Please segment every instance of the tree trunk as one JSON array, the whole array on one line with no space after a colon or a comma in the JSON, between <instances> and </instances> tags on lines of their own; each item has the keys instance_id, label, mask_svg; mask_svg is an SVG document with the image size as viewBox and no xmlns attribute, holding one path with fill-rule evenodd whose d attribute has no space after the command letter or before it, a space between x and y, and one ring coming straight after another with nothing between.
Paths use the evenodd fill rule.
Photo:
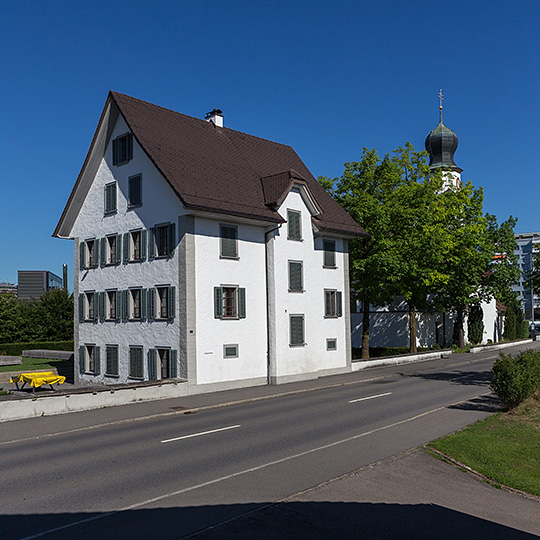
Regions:
<instances>
[{"instance_id":1,"label":"tree trunk","mask_svg":"<svg viewBox=\"0 0 540 540\"><path fill-rule=\"evenodd\" d=\"M457 309L457 316L456 320L457 330L457 341L458 347L462 349L465 348L464 322L464 307L460 305Z\"/></svg>"},{"instance_id":2,"label":"tree trunk","mask_svg":"<svg viewBox=\"0 0 540 540\"><path fill-rule=\"evenodd\" d=\"M415 306L413 302L409 302L409 323L410 345L410 353L417 353L417 344L416 325Z\"/></svg>"},{"instance_id":3,"label":"tree trunk","mask_svg":"<svg viewBox=\"0 0 540 540\"><path fill-rule=\"evenodd\" d=\"M362 346L361 359L370 359L369 350L369 342L370 320L370 302L365 300L362 303L363 316L362 331Z\"/></svg>"}]
</instances>

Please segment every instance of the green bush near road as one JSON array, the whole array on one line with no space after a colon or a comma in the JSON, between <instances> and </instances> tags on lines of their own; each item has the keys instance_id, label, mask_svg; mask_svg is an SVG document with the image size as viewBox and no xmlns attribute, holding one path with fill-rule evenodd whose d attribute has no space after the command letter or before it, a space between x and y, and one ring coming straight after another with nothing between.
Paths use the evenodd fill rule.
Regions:
<instances>
[{"instance_id":1,"label":"green bush near road","mask_svg":"<svg viewBox=\"0 0 540 540\"><path fill-rule=\"evenodd\" d=\"M74 344L73 340L68 340L66 341L36 341L12 343L0 343L0 355L15 356L21 356L23 350L31 350L42 349L49 350L70 351L74 351Z\"/></svg>"},{"instance_id":2,"label":"green bush near road","mask_svg":"<svg viewBox=\"0 0 540 540\"><path fill-rule=\"evenodd\" d=\"M500 353L499 357L493 366L492 371L493 379L490 387L498 396L506 409L511 409L517 406L540 389L540 351L529 349L522 352L514 356L510 354L507 355Z\"/></svg>"}]
</instances>

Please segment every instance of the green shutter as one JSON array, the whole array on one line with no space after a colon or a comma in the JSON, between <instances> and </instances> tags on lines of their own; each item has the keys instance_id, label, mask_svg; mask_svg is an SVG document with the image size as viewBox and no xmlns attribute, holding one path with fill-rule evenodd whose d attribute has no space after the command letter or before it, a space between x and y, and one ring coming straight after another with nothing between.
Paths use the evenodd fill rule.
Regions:
<instances>
[{"instance_id":1,"label":"green shutter","mask_svg":"<svg viewBox=\"0 0 540 540\"><path fill-rule=\"evenodd\" d=\"M126 156L127 160L131 160L133 156L133 137L132 133L128 133L127 135L126 148Z\"/></svg>"},{"instance_id":2,"label":"green shutter","mask_svg":"<svg viewBox=\"0 0 540 540\"><path fill-rule=\"evenodd\" d=\"M155 311L156 303L155 298L156 294L156 290L155 288L151 288L149 289L148 290L148 307L147 305L148 317L150 319L155 319Z\"/></svg>"},{"instance_id":3,"label":"green shutter","mask_svg":"<svg viewBox=\"0 0 540 540\"><path fill-rule=\"evenodd\" d=\"M238 317L241 318L246 318L246 309L245 288L238 288Z\"/></svg>"},{"instance_id":4,"label":"green shutter","mask_svg":"<svg viewBox=\"0 0 540 540\"><path fill-rule=\"evenodd\" d=\"M141 261L142 261L146 260L147 248L147 241L148 243L147 236L147 231L148 230L145 229L141 230L140 251L140 257Z\"/></svg>"},{"instance_id":5,"label":"green shutter","mask_svg":"<svg viewBox=\"0 0 540 540\"><path fill-rule=\"evenodd\" d=\"M332 291L324 291L324 313L325 317L328 317L333 315L332 311Z\"/></svg>"},{"instance_id":6,"label":"green shutter","mask_svg":"<svg viewBox=\"0 0 540 540\"><path fill-rule=\"evenodd\" d=\"M298 292L303 290L302 281L302 262L294 262L290 261L289 264L289 289L292 291L296 291Z\"/></svg>"},{"instance_id":7,"label":"green shutter","mask_svg":"<svg viewBox=\"0 0 540 540\"><path fill-rule=\"evenodd\" d=\"M80 294L79 295L79 300L78 304L79 308L79 323L84 321L85 320L84 301L84 296L86 296L82 293Z\"/></svg>"},{"instance_id":8,"label":"green shutter","mask_svg":"<svg viewBox=\"0 0 540 540\"><path fill-rule=\"evenodd\" d=\"M98 298L99 316L101 320L105 319L105 292L100 292L98 293L97 294Z\"/></svg>"},{"instance_id":9,"label":"green shutter","mask_svg":"<svg viewBox=\"0 0 540 540\"><path fill-rule=\"evenodd\" d=\"M122 319L122 313L121 296L121 292L117 290L117 291L114 292L115 296L115 308L116 320L119 321Z\"/></svg>"},{"instance_id":10,"label":"green shutter","mask_svg":"<svg viewBox=\"0 0 540 540\"><path fill-rule=\"evenodd\" d=\"M79 371L82 375L85 371L85 347L86 346L82 345L79 348Z\"/></svg>"},{"instance_id":11,"label":"green shutter","mask_svg":"<svg viewBox=\"0 0 540 540\"><path fill-rule=\"evenodd\" d=\"M336 294L336 315L337 317L341 317L342 315L342 293L341 291L337 291Z\"/></svg>"},{"instance_id":12,"label":"green shutter","mask_svg":"<svg viewBox=\"0 0 540 540\"><path fill-rule=\"evenodd\" d=\"M323 263L325 267L335 267L335 242L330 240L323 240L324 258L324 263Z\"/></svg>"},{"instance_id":13,"label":"green shutter","mask_svg":"<svg viewBox=\"0 0 540 540\"><path fill-rule=\"evenodd\" d=\"M82 270L86 269L86 244L83 240L79 245L80 251L80 270Z\"/></svg>"},{"instance_id":14,"label":"green shutter","mask_svg":"<svg viewBox=\"0 0 540 540\"><path fill-rule=\"evenodd\" d=\"M178 374L177 363L177 350L170 350L169 363L169 376L172 378L177 378Z\"/></svg>"},{"instance_id":15,"label":"green shutter","mask_svg":"<svg viewBox=\"0 0 540 540\"><path fill-rule=\"evenodd\" d=\"M288 211L288 239L300 240L301 238L300 215L300 213L295 211Z\"/></svg>"},{"instance_id":16,"label":"green shutter","mask_svg":"<svg viewBox=\"0 0 540 540\"><path fill-rule=\"evenodd\" d=\"M175 317L175 287L169 287L168 290L168 306L167 304L168 312L168 318L170 319L174 319Z\"/></svg>"},{"instance_id":17,"label":"green shutter","mask_svg":"<svg viewBox=\"0 0 540 540\"><path fill-rule=\"evenodd\" d=\"M140 304L141 308L140 310L141 318L142 320L146 319L147 315L147 289L141 289L140 294Z\"/></svg>"},{"instance_id":18,"label":"green shutter","mask_svg":"<svg viewBox=\"0 0 540 540\"><path fill-rule=\"evenodd\" d=\"M129 233L124 233L123 246L123 253L124 263L125 263L129 262L130 256L130 252L129 254L130 248L130 233L128 232Z\"/></svg>"},{"instance_id":19,"label":"green shutter","mask_svg":"<svg viewBox=\"0 0 540 540\"><path fill-rule=\"evenodd\" d=\"M290 341L291 345L304 345L304 321L303 316L290 316Z\"/></svg>"},{"instance_id":20,"label":"green shutter","mask_svg":"<svg viewBox=\"0 0 540 540\"><path fill-rule=\"evenodd\" d=\"M100 347L95 345L94 350L94 364L95 368L94 369L94 374L99 376L100 372L100 365L101 361L100 356Z\"/></svg>"},{"instance_id":21,"label":"green shutter","mask_svg":"<svg viewBox=\"0 0 540 540\"><path fill-rule=\"evenodd\" d=\"M104 237L95 241L97 242L95 243L100 243L101 266L105 266L107 263L107 256L106 258L107 252L107 245L108 239Z\"/></svg>"},{"instance_id":22,"label":"green shutter","mask_svg":"<svg viewBox=\"0 0 540 540\"><path fill-rule=\"evenodd\" d=\"M223 316L223 291L222 287L214 287L214 314L215 318L221 319Z\"/></svg>"},{"instance_id":23,"label":"green shutter","mask_svg":"<svg viewBox=\"0 0 540 540\"><path fill-rule=\"evenodd\" d=\"M167 236L168 244L167 248L168 252L168 256L172 254L174 250L176 245L175 230L175 223L170 223L168 226Z\"/></svg>"},{"instance_id":24,"label":"green shutter","mask_svg":"<svg viewBox=\"0 0 540 540\"><path fill-rule=\"evenodd\" d=\"M237 228L232 226L226 226L224 225L220 227L221 245L221 256L228 258L237 258Z\"/></svg>"},{"instance_id":25,"label":"green shutter","mask_svg":"<svg viewBox=\"0 0 540 540\"><path fill-rule=\"evenodd\" d=\"M124 320L128 320L130 316L129 307L129 294L130 294L129 290L125 290L121 292L122 296L122 315Z\"/></svg>"},{"instance_id":26,"label":"green shutter","mask_svg":"<svg viewBox=\"0 0 540 540\"><path fill-rule=\"evenodd\" d=\"M156 245L155 244L156 240L155 239L155 232L156 232L154 227L153 227L149 229L148 240L148 250L149 258L154 258L155 256Z\"/></svg>"},{"instance_id":27,"label":"green shutter","mask_svg":"<svg viewBox=\"0 0 540 540\"><path fill-rule=\"evenodd\" d=\"M149 349L148 354L148 376L149 380L156 380L157 378L156 354L156 349Z\"/></svg>"},{"instance_id":28,"label":"green shutter","mask_svg":"<svg viewBox=\"0 0 540 540\"><path fill-rule=\"evenodd\" d=\"M95 239L94 242L94 263L92 267L96 269L99 265L100 257L100 243L99 239Z\"/></svg>"},{"instance_id":29,"label":"green shutter","mask_svg":"<svg viewBox=\"0 0 540 540\"><path fill-rule=\"evenodd\" d=\"M116 235L116 253L114 254L115 258L115 262L116 264L120 264L122 260L122 236L123 235L120 234Z\"/></svg>"},{"instance_id":30,"label":"green shutter","mask_svg":"<svg viewBox=\"0 0 540 540\"><path fill-rule=\"evenodd\" d=\"M115 165L118 163L118 139L114 139L112 142L112 150L113 156L112 160L114 166Z\"/></svg>"}]
</instances>

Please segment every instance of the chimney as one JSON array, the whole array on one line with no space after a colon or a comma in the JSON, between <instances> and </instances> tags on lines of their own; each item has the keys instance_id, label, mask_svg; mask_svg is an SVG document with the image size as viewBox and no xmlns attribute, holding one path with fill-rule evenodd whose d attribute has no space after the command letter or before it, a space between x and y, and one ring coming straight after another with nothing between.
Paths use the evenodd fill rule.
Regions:
<instances>
[{"instance_id":1,"label":"chimney","mask_svg":"<svg viewBox=\"0 0 540 540\"><path fill-rule=\"evenodd\" d=\"M223 127L223 112L219 109L214 108L212 111L206 114L205 119L206 121L211 122L218 127Z\"/></svg>"}]
</instances>

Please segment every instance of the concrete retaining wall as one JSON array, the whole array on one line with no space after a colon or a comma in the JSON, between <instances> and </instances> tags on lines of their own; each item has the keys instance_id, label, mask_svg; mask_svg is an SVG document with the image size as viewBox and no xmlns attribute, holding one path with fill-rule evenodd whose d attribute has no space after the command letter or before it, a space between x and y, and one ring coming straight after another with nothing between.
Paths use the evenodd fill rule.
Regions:
<instances>
[{"instance_id":1,"label":"concrete retaining wall","mask_svg":"<svg viewBox=\"0 0 540 540\"><path fill-rule=\"evenodd\" d=\"M389 365L394 365L411 362L432 360L452 355L452 349L444 349L442 350L431 351L388 357L383 357L371 360L357 360L352 362L352 371L357 371L365 368Z\"/></svg>"},{"instance_id":2,"label":"concrete retaining wall","mask_svg":"<svg viewBox=\"0 0 540 540\"><path fill-rule=\"evenodd\" d=\"M0 356L0 366L5 366L18 365L22 364L22 357L16 356Z\"/></svg>"},{"instance_id":3,"label":"concrete retaining wall","mask_svg":"<svg viewBox=\"0 0 540 540\"><path fill-rule=\"evenodd\" d=\"M52 359L67 360L73 360L74 353L70 351L41 350L23 350L21 355L25 357L38 358Z\"/></svg>"},{"instance_id":4,"label":"concrete retaining wall","mask_svg":"<svg viewBox=\"0 0 540 540\"><path fill-rule=\"evenodd\" d=\"M506 342L502 342L493 344L477 346L475 347L471 347L469 352L474 354L475 353L487 351L494 350L515 346L521 344L532 343L533 339L525 339L523 340L514 341Z\"/></svg>"}]
</instances>

